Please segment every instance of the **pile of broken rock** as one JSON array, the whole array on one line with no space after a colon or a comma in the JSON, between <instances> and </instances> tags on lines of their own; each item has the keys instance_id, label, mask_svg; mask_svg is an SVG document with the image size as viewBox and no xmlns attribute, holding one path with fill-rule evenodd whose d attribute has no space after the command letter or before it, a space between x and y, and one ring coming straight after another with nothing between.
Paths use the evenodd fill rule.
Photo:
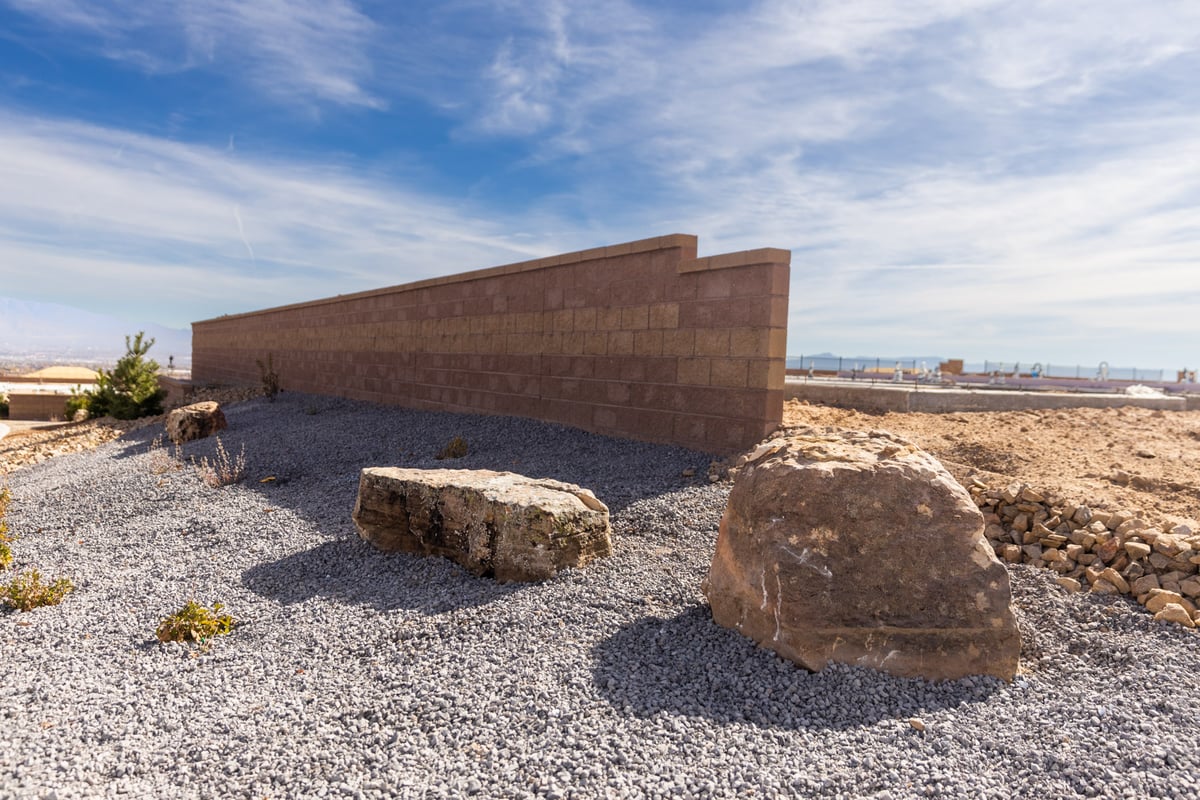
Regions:
<instances>
[{"instance_id":1,"label":"pile of broken rock","mask_svg":"<svg viewBox=\"0 0 1200 800\"><path fill-rule=\"evenodd\" d=\"M1060 574L1058 582L1071 592L1087 588L1093 593L1111 595L1126 594L1135 597L1158 620L1172 622L1194 629L1200 621L1200 613L1195 604L1200 601L1200 533L1187 523L1173 522L1155 525L1128 511L1106 512L1018 483L995 489L978 479L972 479L969 491L986 518L985 534L999 557L1007 563L1026 563L1046 567Z\"/></svg>"}]
</instances>

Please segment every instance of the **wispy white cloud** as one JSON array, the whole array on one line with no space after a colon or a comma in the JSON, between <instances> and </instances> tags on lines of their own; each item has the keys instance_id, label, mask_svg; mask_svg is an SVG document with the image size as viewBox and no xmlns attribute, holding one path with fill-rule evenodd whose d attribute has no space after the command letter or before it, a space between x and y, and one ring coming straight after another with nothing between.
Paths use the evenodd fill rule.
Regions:
<instances>
[{"instance_id":1,"label":"wispy white cloud","mask_svg":"<svg viewBox=\"0 0 1200 800\"><path fill-rule=\"evenodd\" d=\"M612 220L669 220L701 234L710 252L769 244L794 248L792 349L871 338L875 349L897 338L936 350L998 347L1060 357L1108 357L1149 343L1180 358L1200 291L1200 228L1193 211L1200 203L1200 93L1184 78L1200 67L1200 6L1172 1L1150 13L1140 4L1119 0L1091 5L1085 15L1058 3L947 2L763 2L694 27L678 16L623 7L599 25L584 25L585 4L562 1L536 7L561 12L528 34L550 71L533 81L511 72L509 93L536 92L539 157L568 165L579 177L576 189ZM629 199L613 184L642 170L638 187L653 185L652 200L634 205L626 216L613 207ZM1181 87L1186 96L1156 97L1163 80ZM611 176L618 158L631 165Z\"/></svg>"},{"instance_id":2,"label":"wispy white cloud","mask_svg":"<svg viewBox=\"0 0 1200 800\"><path fill-rule=\"evenodd\" d=\"M34 298L52 292L56 300L98 298L147 309L149 320L178 325L202 317L388 285L550 253L561 245L541 238L509 236L504 220L343 168L285 161L249 161L223 148L207 148L76 123L9 115L0 117L0 243L5 293Z\"/></svg>"},{"instance_id":3,"label":"wispy white cloud","mask_svg":"<svg viewBox=\"0 0 1200 800\"><path fill-rule=\"evenodd\" d=\"M285 103L328 103L344 106L382 107L385 101L368 87L372 70L368 50L378 27L349 0L193 0L183 3L148 3L135 0L7 0L11 6L69 32L84 34L82 41L108 58L153 74L203 68L226 74L235 85L244 80L263 94Z\"/></svg>"},{"instance_id":4,"label":"wispy white cloud","mask_svg":"<svg viewBox=\"0 0 1200 800\"><path fill-rule=\"evenodd\" d=\"M1195 342L1195 309L1200 302L1200 277L1195 254L1200 251L1200 228L1193 211L1200 199L1200 172L1180 166L1198 163L1200 142L1193 136L1200 116L1158 129L1163 139L1110 161L1038 176L1000 176L961 169L901 176L898 185L881 194L863 198L831 175L820 181L793 174L779 179L780 185L808 187L794 194L775 193L776 207L747 240L807 242L794 254L791 348L797 352L825 349L830 342L857 343L859 352L878 351L881 341L901 341L910 349L983 358L1120 361L1146 366L1186 359Z\"/></svg>"},{"instance_id":5,"label":"wispy white cloud","mask_svg":"<svg viewBox=\"0 0 1200 800\"><path fill-rule=\"evenodd\" d=\"M1145 69L1182 54L1195 51L1200 43L1200 7L1186 0L1165 0L1152 8L1140 3L1122 1L1090 4L1082 14L1080 8L1048 0L1027 3L1000 5L971 22L964 36L977 76L988 84L1014 93L1021 102L1061 102L1094 94L1120 75Z\"/></svg>"},{"instance_id":6,"label":"wispy white cloud","mask_svg":"<svg viewBox=\"0 0 1200 800\"><path fill-rule=\"evenodd\" d=\"M406 265L423 264L429 274L673 230L695 231L707 253L773 244L794 249L792 350L897 342L972 358L997 345L1044 357L1121 359L1118 348L1155 341L1175 361L1197 302L1200 187L1200 7L1190 0L1097 2L1085 10L1048 0L1016 4L1002 0L766 0L743 4L590 3L583 0L451 0L414 13L347 2L198 0L184 5L12 0L64 29L85 32L95 48L144 70L211 69L238 76L272 98L293 103L379 108L421 98L457 128L449 150L466 142L476 159L498 140L506 161L480 173L470 208L397 186L387 177L300 158L271 162L103 129L11 118L0 130L13 154L0 154L0 179L18 179L21 204L0 199L8 246L63 257L89 242L109 264L126 258L151 271L186 257L234 283L250 308L279 274L293 299L370 286L416 277ZM384 262L404 265L394 279L378 268ZM530 189L550 175L553 190Z\"/></svg>"}]
</instances>

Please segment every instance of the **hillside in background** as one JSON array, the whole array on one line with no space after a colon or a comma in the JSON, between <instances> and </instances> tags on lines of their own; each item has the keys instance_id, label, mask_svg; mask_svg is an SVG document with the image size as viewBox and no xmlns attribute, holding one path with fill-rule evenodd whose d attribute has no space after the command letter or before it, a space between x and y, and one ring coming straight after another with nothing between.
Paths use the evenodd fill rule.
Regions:
<instances>
[{"instance_id":1,"label":"hillside in background","mask_svg":"<svg viewBox=\"0 0 1200 800\"><path fill-rule=\"evenodd\" d=\"M0 359L50 363L75 362L86 364L112 362L125 353L125 336L142 331L157 341L149 354L165 367L172 354L177 368L190 366L191 332L143 322L132 322L63 305L26 301L0 296Z\"/></svg>"}]
</instances>

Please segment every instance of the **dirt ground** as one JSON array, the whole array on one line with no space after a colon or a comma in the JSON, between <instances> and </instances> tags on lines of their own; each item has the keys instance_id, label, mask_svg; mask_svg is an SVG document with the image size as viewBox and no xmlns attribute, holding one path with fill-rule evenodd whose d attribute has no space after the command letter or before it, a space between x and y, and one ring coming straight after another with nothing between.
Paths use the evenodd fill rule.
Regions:
<instances>
[{"instance_id":1,"label":"dirt ground","mask_svg":"<svg viewBox=\"0 0 1200 800\"><path fill-rule=\"evenodd\" d=\"M937 414L917 413L873 414L790 401L785 405L784 426L829 425L863 430L882 429L903 436L937 457L961 481L969 474L977 474L990 484L1003 485L1015 481L1056 492L1101 510L1132 510L1149 522L1188 521L1194 526L1200 518L1200 411L1175 412L1140 408L1039 410Z\"/></svg>"}]
</instances>

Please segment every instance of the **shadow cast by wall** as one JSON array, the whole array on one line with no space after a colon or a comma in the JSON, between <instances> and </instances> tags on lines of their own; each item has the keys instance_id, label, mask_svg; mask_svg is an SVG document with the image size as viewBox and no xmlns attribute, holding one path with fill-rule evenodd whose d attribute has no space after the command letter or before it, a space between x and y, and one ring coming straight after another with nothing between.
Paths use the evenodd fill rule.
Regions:
<instances>
[{"instance_id":1,"label":"shadow cast by wall","mask_svg":"<svg viewBox=\"0 0 1200 800\"><path fill-rule=\"evenodd\" d=\"M380 552L361 540L340 538L268 563L253 566L242 574L243 585L260 596L290 605L320 597L345 603L372 607L378 611L417 610L431 614L484 605L529 588L528 584L501 584L489 578L478 577L444 558Z\"/></svg>"},{"instance_id":2,"label":"shadow cast by wall","mask_svg":"<svg viewBox=\"0 0 1200 800\"><path fill-rule=\"evenodd\" d=\"M692 606L671 618L642 617L593 648L593 680L599 691L622 712L644 719L662 713L705 718L724 724L751 724L763 728L845 730L985 700L1004 685L999 679L980 677L936 684L920 680L900 678L864 668L836 664L814 674L761 648L744 636L715 624L707 606Z\"/></svg>"},{"instance_id":3,"label":"shadow cast by wall","mask_svg":"<svg viewBox=\"0 0 1200 800\"><path fill-rule=\"evenodd\" d=\"M677 447L612 438L524 418L424 411L285 391L273 404L260 397L225 408L229 427L217 435L184 444L180 452L186 466L215 457L218 436L232 458L245 453L245 476L237 486L261 495L270 504L289 509L329 533L354 532L349 520L356 498L361 469L378 465L414 468L484 469L515 472L536 478L547 477L580 485L595 492L614 514L645 497L699 482L680 477L687 467L702 477L711 456ZM124 459L146 454L163 432L162 425L152 425L126 433L114 458ZM469 452L465 458L438 460L438 452L456 435L468 441ZM175 455L175 447L163 439L164 455Z\"/></svg>"}]
</instances>

